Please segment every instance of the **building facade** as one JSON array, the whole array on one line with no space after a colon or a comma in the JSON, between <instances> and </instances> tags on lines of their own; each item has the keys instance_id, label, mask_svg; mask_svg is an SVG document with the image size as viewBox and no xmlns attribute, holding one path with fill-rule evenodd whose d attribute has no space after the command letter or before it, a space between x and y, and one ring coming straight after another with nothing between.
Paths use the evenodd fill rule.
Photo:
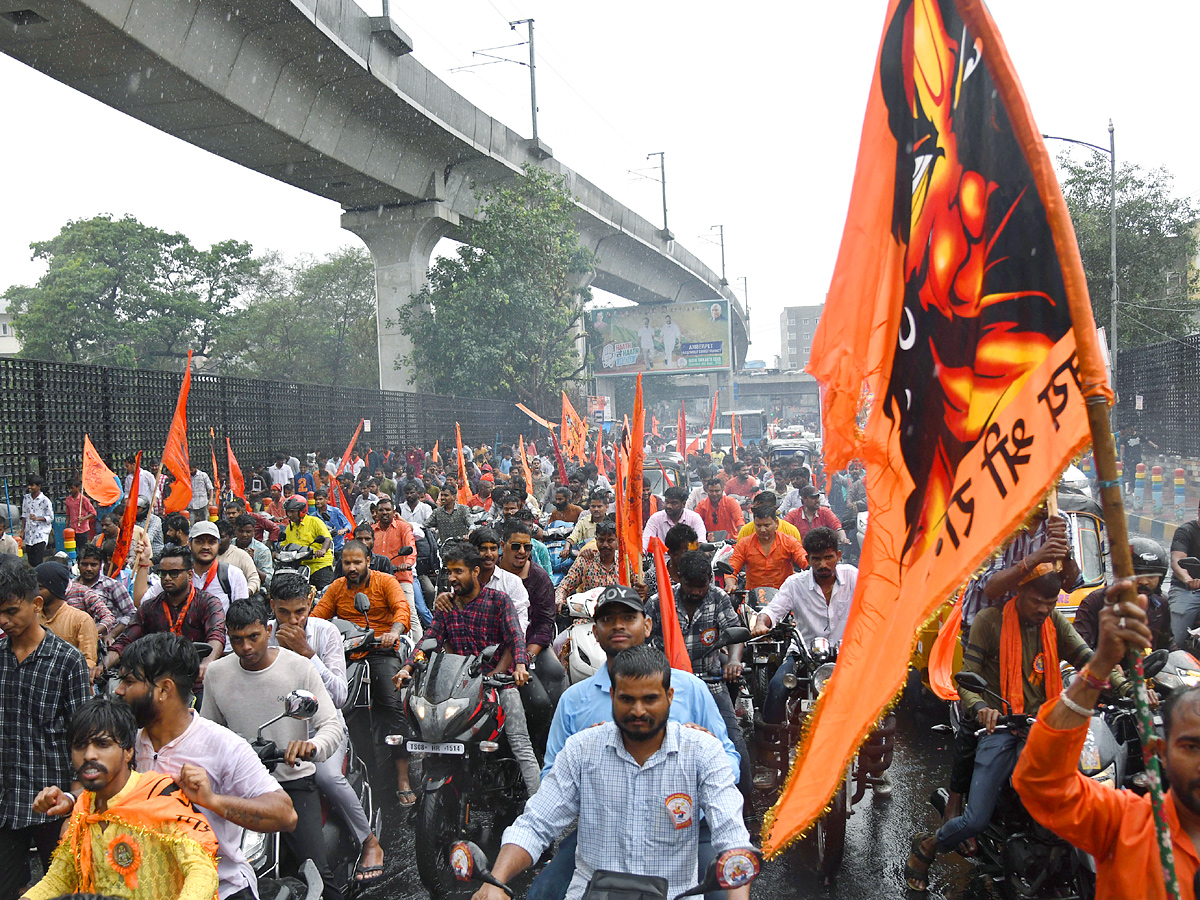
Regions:
<instances>
[{"instance_id":1,"label":"building facade","mask_svg":"<svg viewBox=\"0 0 1200 900\"><path fill-rule=\"evenodd\" d=\"M13 327L12 316L8 311L6 301L0 297L0 357L15 356L20 350L20 345Z\"/></svg>"},{"instance_id":2,"label":"building facade","mask_svg":"<svg viewBox=\"0 0 1200 900\"><path fill-rule=\"evenodd\" d=\"M809 361L813 339L823 307L823 305L785 307L780 314L781 340L781 369L786 370L803 369Z\"/></svg>"}]
</instances>

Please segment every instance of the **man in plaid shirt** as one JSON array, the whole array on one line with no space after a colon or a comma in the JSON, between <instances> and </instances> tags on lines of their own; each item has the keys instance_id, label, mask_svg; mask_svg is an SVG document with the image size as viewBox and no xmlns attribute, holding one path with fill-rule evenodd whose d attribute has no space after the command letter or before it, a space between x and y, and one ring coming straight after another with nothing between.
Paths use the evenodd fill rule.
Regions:
<instances>
[{"instance_id":1,"label":"man in plaid shirt","mask_svg":"<svg viewBox=\"0 0 1200 900\"><path fill-rule=\"evenodd\" d=\"M128 590L122 583L103 574L102 569L106 558L101 549L92 544L86 544L79 552L78 564L79 572L77 583L99 595L110 612L116 617L118 628L122 629L133 621L136 616L136 607Z\"/></svg>"},{"instance_id":2,"label":"man in plaid shirt","mask_svg":"<svg viewBox=\"0 0 1200 900\"><path fill-rule=\"evenodd\" d=\"M669 720L673 674L665 654L642 644L622 651L612 659L612 721L574 734L567 740L538 795L530 799L523 814L507 829L491 874L506 883L534 862L573 820L579 820L574 872L565 900L580 900L597 869L666 878L670 898L696 885L701 814L711 829L713 848L718 852L751 845L742 817L742 801L718 739L705 731ZM501 888L484 884L472 900L508 900ZM729 900L749 900L749 884L728 891Z\"/></svg>"},{"instance_id":3,"label":"man in plaid shirt","mask_svg":"<svg viewBox=\"0 0 1200 900\"><path fill-rule=\"evenodd\" d=\"M698 551L689 551L680 555L676 564L679 583L675 588L676 614L692 666L693 673L699 676L723 674L726 681L736 682L742 675L743 644L728 645L728 662L722 667L718 648L714 647L719 636L728 628L743 625L728 594L713 584L711 566L707 555ZM739 785L744 795L749 796L752 780L748 753L729 691L723 683L709 685L730 737L740 756L741 775ZM658 597L657 593L646 602L646 616L654 621L650 640L656 647L663 648L663 626Z\"/></svg>"},{"instance_id":4,"label":"man in plaid shirt","mask_svg":"<svg viewBox=\"0 0 1200 900\"><path fill-rule=\"evenodd\" d=\"M459 541L442 552L443 562L449 577L453 606L450 610L435 609L430 627L425 631L425 639L436 639L439 650L465 656L477 655L490 645L498 645L498 663L493 671L504 672L512 666L515 685L502 688L499 692L499 700L505 714L505 727L512 752L519 765L529 794L536 794L540 782L539 765L530 740L524 709L517 688L529 681L528 658L524 636L511 601L507 594L483 586L481 580L483 561L477 548L465 541ZM416 655L415 650L393 679L400 690L411 677Z\"/></svg>"},{"instance_id":5,"label":"man in plaid shirt","mask_svg":"<svg viewBox=\"0 0 1200 900\"><path fill-rule=\"evenodd\" d=\"M58 840L62 819L50 819L32 810L33 799L47 785L70 784L74 777L67 737L70 720L75 710L92 696L85 658L77 649L48 631L39 622L41 604L37 574L23 559L3 554L0 558L0 629L6 635L0 639L0 872L0 900L16 900L30 879L29 846L34 843L46 868Z\"/></svg>"}]
</instances>

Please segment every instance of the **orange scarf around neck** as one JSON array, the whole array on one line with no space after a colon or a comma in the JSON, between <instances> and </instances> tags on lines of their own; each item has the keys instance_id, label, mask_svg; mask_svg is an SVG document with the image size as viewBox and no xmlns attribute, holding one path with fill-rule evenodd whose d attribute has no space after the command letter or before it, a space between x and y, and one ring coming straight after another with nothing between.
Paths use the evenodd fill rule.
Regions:
<instances>
[{"instance_id":1,"label":"orange scarf around neck","mask_svg":"<svg viewBox=\"0 0 1200 900\"><path fill-rule=\"evenodd\" d=\"M64 840L75 858L79 892L87 893L94 889L95 863L92 856L91 825L101 822L117 823L146 836L142 841L127 837L115 838L109 848L108 861L123 877L130 890L136 890L143 853L155 852L155 838L164 843L179 840L192 840L215 859L217 848L216 837L203 814L191 804L171 778L156 772L140 773L136 784L101 813L91 812L93 793L82 792L75 805Z\"/></svg>"},{"instance_id":2,"label":"orange scarf around neck","mask_svg":"<svg viewBox=\"0 0 1200 900\"><path fill-rule=\"evenodd\" d=\"M1024 694L1023 651L1021 628L1015 598L1007 602L1003 609L999 661L1002 696L1011 704L1014 715L1025 713ZM1052 618L1048 616L1041 626L1040 637L1041 651L1034 661L1034 675L1043 675L1046 701L1054 700L1062 691L1062 681L1058 663L1057 636ZM1042 671L1038 671L1040 661Z\"/></svg>"}]
</instances>

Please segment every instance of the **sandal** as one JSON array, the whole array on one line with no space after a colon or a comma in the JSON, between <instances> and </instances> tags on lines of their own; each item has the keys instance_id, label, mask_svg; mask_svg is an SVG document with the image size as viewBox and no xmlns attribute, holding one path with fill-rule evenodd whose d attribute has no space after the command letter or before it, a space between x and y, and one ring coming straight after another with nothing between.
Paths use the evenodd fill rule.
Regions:
<instances>
[{"instance_id":1,"label":"sandal","mask_svg":"<svg viewBox=\"0 0 1200 900\"><path fill-rule=\"evenodd\" d=\"M933 835L928 832L921 832L914 836L911 842L911 854L905 865L904 874L908 889L924 893L928 891L928 872L934 861L934 857L926 855L921 848L922 843ZM911 864L914 857L925 865L924 870L919 870Z\"/></svg>"},{"instance_id":2,"label":"sandal","mask_svg":"<svg viewBox=\"0 0 1200 900\"><path fill-rule=\"evenodd\" d=\"M415 791L411 790L397 790L396 797L399 805L404 808L409 808L415 805L417 797Z\"/></svg>"},{"instance_id":3,"label":"sandal","mask_svg":"<svg viewBox=\"0 0 1200 900\"><path fill-rule=\"evenodd\" d=\"M359 884L368 883L377 880L382 876L384 869L383 865L365 866L361 862L355 867L354 877L354 881Z\"/></svg>"}]
</instances>

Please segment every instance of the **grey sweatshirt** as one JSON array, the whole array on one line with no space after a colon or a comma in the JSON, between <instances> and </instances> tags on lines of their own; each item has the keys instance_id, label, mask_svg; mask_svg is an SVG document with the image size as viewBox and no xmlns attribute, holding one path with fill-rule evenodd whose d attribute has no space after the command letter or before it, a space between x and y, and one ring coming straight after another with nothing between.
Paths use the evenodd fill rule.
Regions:
<instances>
[{"instance_id":1,"label":"grey sweatshirt","mask_svg":"<svg viewBox=\"0 0 1200 900\"><path fill-rule=\"evenodd\" d=\"M295 688L310 691L318 699L318 712L309 722L284 718L265 729L264 738L275 741L281 754L292 740L311 740L317 747L316 761L323 761L337 749L344 737L337 710L316 669L308 660L286 649L278 648L275 660L264 670L250 671L242 668L240 660L232 653L212 663L206 672L201 715L227 727L249 741L253 741L260 726L283 711L283 698ZM304 761L294 768L281 762L273 773L279 781L285 782L316 773L314 761Z\"/></svg>"}]
</instances>

